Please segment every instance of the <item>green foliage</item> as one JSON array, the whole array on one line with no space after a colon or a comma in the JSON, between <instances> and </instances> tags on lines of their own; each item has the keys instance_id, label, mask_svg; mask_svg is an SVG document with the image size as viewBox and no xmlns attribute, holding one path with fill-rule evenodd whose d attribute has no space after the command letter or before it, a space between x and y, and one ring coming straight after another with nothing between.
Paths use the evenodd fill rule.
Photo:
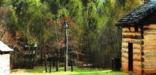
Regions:
<instances>
[{"instance_id":1,"label":"green foliage","mask_svg":"<svg viewBox=\"0 0 156 75\"><path fill-rule=\"evenodd\" d=\"M119 50L120 52L120 42L121 40L120 33L115 26L115 23L124 15L135 7L139 5L141 1L142 0L123 0L122 6L121 4L120 6L120 2L116 0L0 0L0 7L4 7L9 9L10 11L6 14L8 15L5 21L9 30L16 32L21 32L28 41L26 42L28 43L32 43L36 42L43 47L42 45L44 44L50 46L51 49L58 49L61 47L57 44L61 42L58 42L64 40L64 30L62 26L64 20L68 21L69 27L69 43L70 47L74 47L74 49L79 50L80 50L85 54L87 58L86 59L87 63L92 63L98 66L102 67L111 66L111 60L114 56L118 56L120 55Z\"/></svg>"},{"instance_id":2,"label":"green foliage","mask_svg":"<svg viewBox=\"0 0 156 75\"><path fill-rule=\"evenodd\" d=\"M8 19L6 23L7 23L7 28L11 31L12 31L16 30L16 26L18 22L15 11L14 9L10 8L10 11L8 13L8 18L7 16Z\"/></svg>"},{"instance_id":3,"label":"green foliage","mask_svg":"<svg viewBox=\"0 0 156 75\"><path fill-rule=\"evenodd\" d=\"M133 0L125 1L125 5L123 5L119 6L116 1L117 0L107 0L103 3L97 2L99 1L95 2L90 0L86 5L86 9L87 8L90 10L86 10L85 15L85 23L87 23L83 25L86 27L84 27L86 31L84 31L84 35L82 35L84 38L84 40L82 41L87 40L84 42L82 42L84 47L82 50L86 50L84 51L87 55L88 53L88 59L91 58L88 63L92 62L94 65L102 67L110 67L111 65L111 59L115 57L120 57L120 51L121 35L120 30L117 29L115 25L116 22L123 16L132 9L140 4L140 0ZM89 27L94 26L94 30L91 28ZM94 12L91 11L93 10ZM88 23L91 22L90 24ZM89 7L90 6L92 7ZM91 19L88 19L89 18ZM97 58L99 59L96 59Z\"/></svg>"}]
</instances>

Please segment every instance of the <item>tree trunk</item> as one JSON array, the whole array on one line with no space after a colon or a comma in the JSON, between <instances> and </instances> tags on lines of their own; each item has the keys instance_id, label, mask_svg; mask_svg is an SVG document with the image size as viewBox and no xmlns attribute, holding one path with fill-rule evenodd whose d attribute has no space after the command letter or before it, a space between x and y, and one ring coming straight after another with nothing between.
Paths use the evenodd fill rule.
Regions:
<instances>
[{"instance_id":1,"label":"tree trunk","mask_svg":"<svg viewBox=\"0 0 156 75\"><path fill-rule=\"evenodd\" d=\"M71 71L73 71L73 59L71 59Z\"/></svg>"},{"instance_id":2,"label":"tree trunk","mask_svg":"<svg viewBox=\"0 0 156 75\"><path fill-rule=\"evenodd\" d=\"M60 70L59 69L59 56L60 58L59 53L60 52L56 51L57 54L56 59L56 71Z\"/></svg>"},{"instance_id":3,"label":"tree trunk","mask_svg":"<svg viewBox=\"0 0 156 75\"><path fill-rule=\"evenodd\" d=\"M47 62L46 55L46 51L44 50L44 60L45 72L47 72ZM45 44L43 48L44 49L45 49Z\"/></svg>"},{"instance_id":4,"label":"tree trunk","mask_svg":"<svg viewBox=\"0 0 156 75\"><path fill-rule=\"evenodd\" d=\"M50 69L49 67L49 72L51 73L52 61L51 62L52 59L50 57L49 65Z\"/></svg>"},{"instance_id":5,"label":"tree trunk","mask_svg":"<svg viewBox=\"0 0 156 75\"><path fill-rule=\"evenodd\" d=\"M42 47L39 47L40 51L40 55L41 59L40 60L42 61L40 61L42 65L44 63L43 58L44 58L43 55L44 57Z\"/></svg>"}]
</instances>

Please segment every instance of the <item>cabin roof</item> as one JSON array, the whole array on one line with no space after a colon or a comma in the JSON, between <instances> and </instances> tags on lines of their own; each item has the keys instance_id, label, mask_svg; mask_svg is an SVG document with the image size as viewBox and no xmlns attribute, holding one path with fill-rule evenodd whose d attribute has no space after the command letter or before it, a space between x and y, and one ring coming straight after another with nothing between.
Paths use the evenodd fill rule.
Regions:
<instances>
[{"instance_id":1,"label":"cabin roof","mask_svg":"<svg viewBox=\"0 0 156 75\"><path fill-rule=\"evenodd\" d=\"M12 49L5 44L1 41L0 42L0 51L3 52L9 52L14 50Z\"/></svg>"},{"instance_id":2,"label":"cabin roof","mask_svg":"<svg viewBox=\"0 0 156 75\"><path fill-rule=\"evenodd\" d=\"M117 25L122 25L120 26L127 25L134 25L138 24L138 26L140 22L145 18L150 15L155 11L156 11L156 3L154 3L150 2L139 6L123 17L118 21Z\"/></svg>"}]
</instances>

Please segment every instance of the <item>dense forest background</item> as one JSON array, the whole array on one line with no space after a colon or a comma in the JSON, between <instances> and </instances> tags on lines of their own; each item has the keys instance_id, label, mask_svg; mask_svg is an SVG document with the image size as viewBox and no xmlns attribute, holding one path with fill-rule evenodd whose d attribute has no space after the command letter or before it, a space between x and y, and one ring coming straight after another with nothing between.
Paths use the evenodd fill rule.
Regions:
<instances>
[{"instance_id":1,"label":"dense forest background","mask_svg":"<svg viewBox=\"0 0 156 75\"><path fill-rule=\"evenodd\" d=\"M121 35L120 31L115 25L116 22L124 15L128 12L135 8L137 6L143 3L142 0L0 0L0 16L1 36L1 40L5 40L6 38L6 43L10 45L11 47L15 49L15 52L22 54L24 48L23 48L25 44L37 44L38 48L37 49L39 54L37 55L42 55L43 52L48 51L54 51L59 50L64 47L64 34L63 21L67 21L69 26L68 31L69 29L69 47L75 50L80 53L83 57L80 57L79 63L87 63L92 64L97 67L110 67L111 65L111 61L113 57L119 57L120 55L120 47ZM6 37L5 35L7 31L8 35ZM19 59L17 58L13 57L15 58L13 59ZM7 39L11 39L11 41L9 40Z\"/></svg>"}]
</instances>

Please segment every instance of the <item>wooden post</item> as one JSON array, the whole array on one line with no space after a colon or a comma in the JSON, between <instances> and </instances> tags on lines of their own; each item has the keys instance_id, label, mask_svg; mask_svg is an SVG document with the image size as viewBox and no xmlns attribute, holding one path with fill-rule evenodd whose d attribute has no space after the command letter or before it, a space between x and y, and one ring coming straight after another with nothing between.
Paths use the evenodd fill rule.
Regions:
<instances>
[{"instance_id":1,"label":"wooden post","mask_svg":"<svg viewBox=\"0 0 156 75\"><path fill-rule=\"evenodd\" d=\"M66 27L65 32L65 45L66 49L65 54L65 71L69 70L68 69L68 29Z\"/></svg>"},{"instance_id":2,"label":"wooden post","mask_svg":"<svg viewBox=\"0 0 156 75\"><path fill-rule=\"evenodd\" d=\"M44 54L44 60L45 72L47 72L47 65L46 54Z\"/></svg>"},{"instance_id":3,"label":"wooden post","mask_svg":"<svg viewBox=\"0 0 156 75\"><path fill-rule=\"evenodd\" d=\"M73 71L73 59L74 61L73 57L69 58L71 59L70 63L71 61L71 71Z\"/></svg>"},{"instance_id":4,"label":"wooden post","mask_svg":"<svg viewBox=\"0 0 156 75\"><path fill-rule=\"evenodd\" d=\"M73 71L73 62L71 60L71 71Z\"/></svg>"},{"instance_id":5,"label":"wooden post","mask_svg":"<svg viewBox=\"0 0 156 75\"><path fill-rule=\"evenodd\" d=\"M65 66L64 70L67 71L68 69L68 26L67 21L64 21L64 25L63 25L65 29L65 49L66 47L65 54Z\"/></svg>"}]
</instances>

